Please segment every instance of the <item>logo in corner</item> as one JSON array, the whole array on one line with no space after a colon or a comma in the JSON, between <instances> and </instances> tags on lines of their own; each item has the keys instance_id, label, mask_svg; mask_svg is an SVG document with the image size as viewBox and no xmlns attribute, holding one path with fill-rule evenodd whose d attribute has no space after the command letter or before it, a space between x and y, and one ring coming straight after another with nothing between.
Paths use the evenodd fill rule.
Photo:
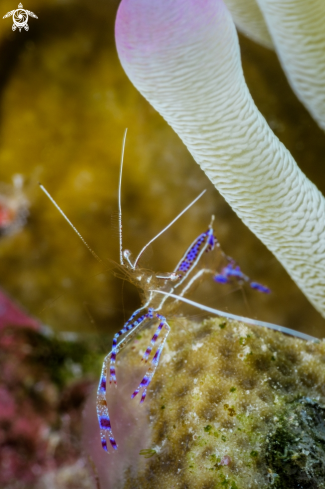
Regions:
<instances>
[{"instance_id":1,"label":"logo in corner","mask_svg":"<svg viewBox=\"0 0 325 489\"><path fill-rule=\"evenodd\" d=\"M29 16L38 19L38 17L32 12L28 10L23 9L23 6L20 2L17 9L9 12L4 15L3 18L4 19L9 17L12 16L13 20L12 30L14 31L18 28L20 33L22 28L24 28L26 32L27 31L29 30L28 21Z\"/></svg>"}]
</instances>

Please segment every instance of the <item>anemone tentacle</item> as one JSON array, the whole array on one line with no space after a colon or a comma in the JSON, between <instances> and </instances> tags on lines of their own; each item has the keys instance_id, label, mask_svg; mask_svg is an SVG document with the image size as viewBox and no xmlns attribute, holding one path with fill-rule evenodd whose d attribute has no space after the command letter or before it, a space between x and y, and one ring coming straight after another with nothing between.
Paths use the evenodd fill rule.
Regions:
<instances>
[{"instance_id":1,"label":"anemone tentacle","mask_svg":"<svg viewBox=\"0 0 325 489\"><path fill-rule=\"evenodd\" d=\"M272 39L262 13L256 1L257 0L223 0L230 11L237 27L241 32L254 41L270 49L274 48Z\"/></svg>"},{"instance_id":2,"label":"anemone tentacle","mask_svg":"<svg viewBox=\"0 0 325 489\"><path fill-rule=\"evenodd\" d=\"M116 38L118 53L122 64L131 81L176 131L207 175L243 221L271 250L316 308L325 316L325 200L314 184L302 173L291 155L273 133L256 107L246 85L241 67L239 45L235 27L230 14L221 0L125 0L121 0L116 21Z\"/></svg>"},{"instance_id":3,"label":"anemone tentacle","mask_svg":"<svg viewBox=\"0 0 325 489\"><path fill-rule=\"evenodd\" d=\"M325 0L257 0L263 13L283 68L293 89L297 96L309 111L321 128L325 130Z\"/></svg>"}]
</instances>

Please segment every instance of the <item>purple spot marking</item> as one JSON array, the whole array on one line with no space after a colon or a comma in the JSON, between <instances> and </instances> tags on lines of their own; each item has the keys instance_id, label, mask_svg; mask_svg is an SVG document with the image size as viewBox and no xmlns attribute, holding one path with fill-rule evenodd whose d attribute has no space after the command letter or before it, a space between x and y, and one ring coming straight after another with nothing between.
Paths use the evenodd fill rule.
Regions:
<instances>
[{"instance_id":1,"label":"purple spot marking","mask_svg":"<svg viewBox=\"0 0 325 489\"><path fill-rule=\"evenodd\" d=\"M149 383L149 379L146 375L142 380L140 384L140 388L147 386Z\"/></svg>"},{"instance_id":2,"label":"purple spot marking","mask_svg":"<svg viewBox=\"0 0 325 489\"><path fill-rule=\"evenodd\" d=\"M144 391L141 398L140 403L143 403L146 397L146 395L147 391L145 389Z\"/></svg>"},{"instance_id":3,"label":"purple spot marking","mask_svg":"<svg viewBox=\"0 0 325 489\"><path fill-rule=\"evenodd\" d=\"M269 288L255 282L251 282L251 284L250 284L252 288L257 290L263 293L269 293L272 291Z\"/></svg>"},{"instance_id":4,"label":"purple spot marking","mask_svg":"<svg viewBox=\"0 0 325 489\"><path fill-rule=\"evenodd\" d=\"M229 275L240 278L244 278L244 274L241 271L239 266L237 266L234 268L230 267L232 266L230 264L227 268L226 266L225 272L228 276Z\"/></svg>"},{"instance_id":5,"label":"purple spot marking","mask_svg":"<svg viewBox=\"0 0 325 489\"><path fill-rule=\"evenodd\" d=\"M208 243L210 247L211 246L213 248L215 244L215 239L213 235L214 234L211 234L208 239Z\"/></svg>"},{"instance_id":6,"label":"purple spot marking","mask_svg":"<svg viewBox=\"0 0 325 489\"><path fill-rule=\"evenodd\" d=\"M201 246L205 239L209 234L210 231L207 231L207 232L200 235L192 247L188 252L185 258L181 263L178 270L182 272L186 272L190 267L197 257Z\"/></svg>"},{"instance_id":7,"label":"purple spot marking","mask_svg":"<svg viewBox=\"0 0 325 489\"><path fill-rule=\"evenodd\" d=\"M100 416L99 421L101 430L102 429L107 430L111 430L111 425L109 417L105 416Z\"/></svg>"},{"instance_id":8,"label":"purple spot marking","mask_svg":"<svg viewBox=\"0 0 325 489\"><path fill-rule=\"evenodd\" d=\"M110 367L110 382L111 384L111 380L112 378L115 384L116 382L116 376L115 367Z\"/></svg>"},{"instance_id":9,"label":"purple spot marking","mask_svg":"<svg viewBox=\"0 0 325 489\"><path fill-rule=\"evenodd\" d=\"M107 378L103 377L101 379L100 387L100 391L102 392L106 392L106 379Z\"/></svg>"},{"instance_id":10,"label":"purple spot marking","mask_svg":"<svg viewBox=\"0 0 325 489\"><path fill-rule=\"evenodd\" d=\"M114 450L118 450L116 449L118 448L116 442L114 438L110 437L109 440L110 438L110 442Z\"/></svg>"},{"instance_id":11,"label":"purple spot marking","mask_svg":"<svg viewBox=\"0 0 325 489\"><path fill-rule=\"evenodd\" d=\"M107 443L106 440L101 440L101 442L103 449L107 452L108 451L107 447Z\"/></svg>"},{"instance_id":12,"label":"purple spot marking","mask_svg":"<svg viewBox=\"0 0 325 489\"><path fill-rule=\"evenodd\" d=\"M132 399L139 393L139 388L135 390L131 396L131 400Z\"/></svg>"},{"instance_id":13,"label":"purple spot marking","mask_svg":"<svg viewBox=\"0 0 325 489\"><path fill-rule=\"evenodd\" d=\"M218 282L219 283L228 283L227 277L226 277L223 275L219 274L219 275L214 276L214 281Z\"/></svg>"}]
</instances>

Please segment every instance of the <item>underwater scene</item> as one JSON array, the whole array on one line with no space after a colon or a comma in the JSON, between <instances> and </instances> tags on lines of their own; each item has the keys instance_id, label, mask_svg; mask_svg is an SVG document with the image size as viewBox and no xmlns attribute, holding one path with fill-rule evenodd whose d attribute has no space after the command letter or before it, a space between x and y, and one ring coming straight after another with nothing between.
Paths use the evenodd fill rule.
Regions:
<instances>
[{"instance_id":1,"label":"underwater scene","mask_svg":"<svg viewBox=\"0 0 325 489\"><path fill-rule=\"evenodd\" d=\"M2 0L0 20L0 489L325 489L325 170L325 5L323 0L163 0L23 0Z\"/></svg>"}]
</instances>

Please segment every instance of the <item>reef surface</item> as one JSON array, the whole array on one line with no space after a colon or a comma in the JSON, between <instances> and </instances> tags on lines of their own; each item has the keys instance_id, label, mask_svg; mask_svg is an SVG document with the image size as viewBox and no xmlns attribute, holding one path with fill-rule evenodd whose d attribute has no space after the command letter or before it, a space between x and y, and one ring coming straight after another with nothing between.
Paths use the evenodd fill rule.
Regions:
<instances>
[{"instance_id":1,"label":"reef surface","mask_svg":"<svg viewBox=\"0 0 325 489\"><path fill-rule=\"evenodd\" d=\"M118 481L113 485L124 489L151 488L213 489L217 488L238 489L275 489L324 488L325 482L325 342L307 342L272 331L222 319L212 319L197 323L180 318L171 322L171 334L160 365L148 391L147 398L141 408L147 410L147 422L150 429L149 437L140 436L136 448L137 454L125 456L128 444L134 444L131 426L128 440L118 453L108 456L106 470L111 471L119 457L125 457ZM120 356L117 372L135 371L152 335L150 328L138 337L137 343ZM115 389L108 392L108 404L114 403ZM113 487L111 478L106 479L103 472L104 487ZM112 418L113 428L117 420Z\"/></svg>"}]
</instances>

